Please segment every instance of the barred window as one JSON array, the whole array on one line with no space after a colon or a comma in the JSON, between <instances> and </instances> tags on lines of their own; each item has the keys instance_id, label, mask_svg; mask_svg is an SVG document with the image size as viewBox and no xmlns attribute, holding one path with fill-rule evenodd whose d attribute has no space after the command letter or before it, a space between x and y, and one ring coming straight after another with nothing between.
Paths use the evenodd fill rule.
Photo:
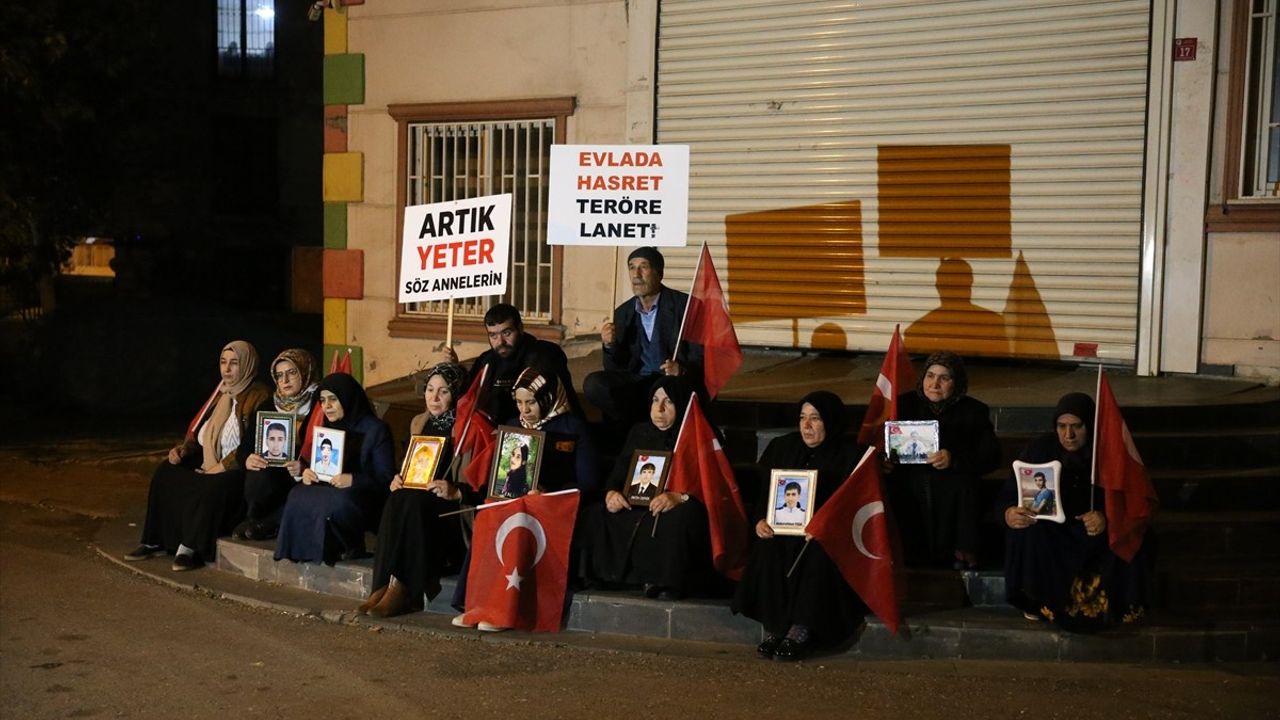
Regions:
<instances>
[{"instance_id":1,"label":"barred window","mask_svg":"<svg viewBox=\"0 0 1280 720\"><path fill-rule=\"evenodd\" d=\"M546 217L551 145L563 141L565 121L573 106L573 98L552 100L391 106L388 111L399 121L401 165L399 183L400 207L508 193L513 195L510 262L506 294L501 295L455 299L454 318L479 322L492 303L507 302L519 308L526 323L545 326L560 322L560 249L546 244ZM448 301L400 304L390 327L393 335L428 335L425 323L441 322L447 314Z\"/></svg>"},{"instance_id":2,"label":"barred window","mask_svg":"<svg viewBox=\"0 0 1280 720\"><path fill-rule=\"evenodd\" d=\"M275 19L274 0L217 0L217 60L218 76L226 77L271 78L274 71L274 39Z\"/></svg>"},{"instance_id":3,"label":"barred window","mask_svg":"<svg viewBox=\"0 0 1280 720\"><path fill-rule=\"evenodd\" d=\"M1240 193L1240 198L1280 198L1280 102L1276 101L1280 93L1280 57L1277 53L1277 13L1280 0L1254 0L1249 19L1246 55L1245 105L1242 119L1244 124L1242 135Z\"/></svg>"}]
</instances>

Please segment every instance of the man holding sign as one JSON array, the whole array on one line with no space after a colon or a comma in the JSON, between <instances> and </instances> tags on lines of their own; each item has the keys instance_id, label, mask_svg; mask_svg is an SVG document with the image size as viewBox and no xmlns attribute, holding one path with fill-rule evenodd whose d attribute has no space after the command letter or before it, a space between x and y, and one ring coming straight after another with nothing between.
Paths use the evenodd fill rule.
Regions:
<instances>
[{"instance_id":1,"label":"man holding sign","mask_svg":"<svg viewBox=\"0 0 1280 720\"><path fill-rule=\"evenodd\" d=\"M584 382L584 391L590 401L603 412L607 419L625 428L648 417L648 392L654 381L661 376L688 375L695 388L701 387L702 346L683 342L677 352L676 340L688 300L688 294L666 287L662 282L666 260L656 247L639 247L628 256L627 271L634 296L614 309L613 321L604 324L601 331L604 369L588 375Z\"/></svg>"}]
</instances>

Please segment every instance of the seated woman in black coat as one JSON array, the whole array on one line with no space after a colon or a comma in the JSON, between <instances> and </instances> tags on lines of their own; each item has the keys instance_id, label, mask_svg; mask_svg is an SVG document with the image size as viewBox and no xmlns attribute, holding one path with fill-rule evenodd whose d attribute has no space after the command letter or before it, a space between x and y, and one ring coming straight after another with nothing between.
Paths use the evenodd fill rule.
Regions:
<instances>
[{"instance_id":1,"label":"seated woman in black coat","mask_svg":"<svg viewBox=\"0 0 1280 720\"><path fill-rule=\"evenodd\" d=\"M761 657L790 661L802 659L814 647L837 643L848 637L862 621L867 609L817 542L807 544L801 536L775 536L770 525L762 517L755 526L756 541L752 547L749 561L730 609L762 623L766 637L756 650ZM772 469L816 469L818 473L814 503L815 512L844 483L862 455L860 446L844 434L847 420L843 403L834 393L819 391L807 395L800 403L799 430L772 440L758 462L764 485L769 483Z\"/></svg>"},{"instance_id":2,"label":"seated woman in black coat","mask_svg":"<svg viewBox=\"0 0 1280 720\"><path fill-rule=\"evenodd\" d=\"M217 537L227 535L243 517L244 460L253 447L252 415L269 396L266 386L257 380L257 353L251 344L234 340L223 347L219 361L221 381L214 393L192 422L183 442L172 448L153 476L149 491L147 511L140 545L125 556L126 560L135 561L162 554L174 554L173 569L179 571L196 569L215 557Z\"/></svg>"},{"instance_id":3,"label":"seated woman in black coat","mask_svg":"<svg viewBox=\"0 0 1280 720\"><path fill-rule=\"evenodd\" d=\"M647 506L632 507L628 499L630 461L635 451L672 451L692 392L688 381L678 377L662 377L651 387L650 421L635 424L630 430L607 481L604 501L584 506L579 518L579 535L581 539L580 572L583 578L592 584L643 586L645 596L676 599L689 593L714 575L706 509L696 498L672 492L654 495Z\"/></svg>"},{"instance_id":4,"label":"seated woman in black coat","mask_svg":"<svg viewBox=\"0 0 1280 720\"><path fill-rule=\"evenodd\" d=\"M465 483L458 485L444 478L453 455L446 442L446 449L438 461L434 480L426 487L405 489L402 476L397 473L390 484L391 493L384 507L378 533L371 595L358 609L359 613L387 617L423 608L425 597L434 598L440 591L440 578L448 571L458 569L465 550L462 524L459 516L440 518L441 514L457 510L464 496L469 504L477 505L483 498ZM410 435L429 435L450 438L454 426L456 402L465 390L466 369L455 363L440 363L427 371L424 392L426 411L410 420Z\"/></svg>"},{"instance_id":5,"label":"seated woman in black coat","mask_svg":"<svg viewBox=\"0 0 1280 720\"><path fill-rule=\"evenodd\" d=\"M286 413L292 416L293 432L288 436L294 438L293 447L280 449L291 459L283 465L271 465L263 455L252 453L245 460L246 474L244 484L246 519L231 533L236 539L273 540L278 534L281 513L288 494L294 487L302 472L300 453L312 413L317 411L319 374L314 356L306 350L294 348L281 352L270 365L271 374L276 386L275 394L257 410L261 411ZM268 444L275 432L268 430Z\"/></svg>"},{"instance_id":6,"label":"seated woman in black coat","mask_svg":"<svg viewBox=\"0 0 1280 720\"><path fill-rule=\"evenodd\" d=\"M950 565L960 570L977 566L979 508L990 501L978 502L977 493L979 479L1000 464L1000 447L985 404L967 395L967 374L961 357L949 352L935 352L925 361L923 374L916 390L899 395L899 421L938 421L940 450L927 456L925 464L898 464L890 457L885 482L900 531L907 562L911 564Z\"/></svg>"},{"instance_id":7,"label":"seated woman in black coat","mask_svg":"<svg viewBox=\"0 0 1280 720\"><path fill-rule=\"evenodd\" d=\"M275 556L276 560L287 559L299 562L324 562L332 564L340 557L357 557L364 553L364 533L375 529L394 472L393 441L387 425L374 415L365 391L353 377L342 372L324 377L319 386L320 406L325 418L322 426L346 432L341 472L325 483L310 466L302 471L301 484L290 492L284 508ZM310 458L312 465L320 461Z\"/></svg>"},{"instance_id":8,"label":"seated woman in black coat","mask_svg":"<svg viewBox=\"0 0 1280 720\"><path fill-rule=\"evenodd\" d=\"M1057 461L1062 465L1056 500L1061 503L1067 519L1063 524L1037 519L1035 511L1020 504L1017 480L1012 473L1001 493L999 505L1006 525L1006 600L1032 620L1046 619L1069 631L1094 631L1115 623L1135 621L1145 613L1150 561L1146 542L1130 564L1115 555L1108 546L1104 491L1091 483L1094 400L1082 393L1071 393L1060 398L1055 411L1055 430L1032 441L1018 458L1032 465Z\"/></svg>"}]
</instances>

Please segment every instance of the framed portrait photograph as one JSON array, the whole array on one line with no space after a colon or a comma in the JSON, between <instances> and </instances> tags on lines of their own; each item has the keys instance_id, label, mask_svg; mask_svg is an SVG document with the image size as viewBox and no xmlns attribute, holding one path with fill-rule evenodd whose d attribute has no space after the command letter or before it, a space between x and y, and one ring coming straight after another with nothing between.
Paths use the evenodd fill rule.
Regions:
<instances>
[{"instance_id":1,"label":"framed portrait photograph","mask_svg":"<svg viewBox=\"0 0 1280 720\"><path fill-rule=\"evenodd\" d=\"M1061 463L1057 461L1041 464L1033 464L1015 461L1013 467L1018 486L1020 506L1031 511L1035 516L1035 520L1045 520L1064 524L1066 517L1066 513L1061 501L1059 491L1059 484L1061 473Z\"/></svg>"},{"instance_id":2,"label":"framed portrait photograph","mask_svg":"<svg viewBox=\"0 0 1280 720\"><path fill-rule=\"evenodd\" d=\"M293 459L293 450L295 443L295 429L293 415L286 413L259 411L256 416L255 453L265 458L269 466L282 466Z\"/></svg>"},{"instance_id":3,"label":"framed portrait photograph","mask_svg":"<svg viewBox=\"0 0 1280 720\"><path fill-rule=\"evenodd\" d=\"M345 454L345 431L317 426L313 433L311 453L311 469L323 482L328 482L335 476L341 473Z\"/></svg>"},{"instance_id":4,"label":"framed portrait photograph","mask_svg":"<svg viewBox=\"0 0 1280 720\"><path fill-rule=\"evenodd\" d=\"M435 478L437 470L447 439L439 436L413 435L410 439L400 474L405 488L425 489Z\"/></svg>"},{"instance_id":5,"label":"framed portrait photograph","mask_svg":"<svg viewBox=\"0 0 1280 720\"><path fill-rule=\"evenodd\" d=\"M885 452L896 454L898 464L925 464L929 455L936 453L940 448L939 425L936 421L885 421Z\"/></svg>"},{"instance_id":6,"label":"framed portrait photograph","mask_svg":"<svg viewBox=\"0 0 1280 720\"><path fill-rule=\"evenodd\" d=\"M671 464L672 452L668 451L642 450L634 450L627 472L627 484L624 491L628 501L633 507L647 507L652 500L664 491Z\"/></svg>"},{"instance_id":7,"label":"framed portrait photograph","mask_svg":"<svg viewBox=\"0 0 1280 720\"><path fill-rule=\"evenodd\" d=\"M547 436L541 431L503 425L497 428L496 448L489 478L488 493L490 498L508 499L520 497L537 488L537 477Z\"/></svg>"},{"instance_id":8,"label":"framed portrait photograph","mask_svg":"<svg viewBox=\"0 0 1280 720\"><path fill-rule=\"evenodd\" d=\"M817 470L798 470L776 469L771 472L770 499L766 521L777 535L803 535L808 522L812 518L817 477Z\"/></svg>"}]
</instances>

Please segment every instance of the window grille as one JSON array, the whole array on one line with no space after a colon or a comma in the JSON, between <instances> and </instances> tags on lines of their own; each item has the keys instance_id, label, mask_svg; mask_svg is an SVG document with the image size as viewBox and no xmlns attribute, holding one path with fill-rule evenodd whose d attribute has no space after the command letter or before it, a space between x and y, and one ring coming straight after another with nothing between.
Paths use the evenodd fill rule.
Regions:
<instances>
[{"instance_id":1,"label":"window grille","mask_svg":"<svg viewBox=\"0 0 1280 720\"><path fill-rule=\"evenodd\" d=\"M1277 53L1277 12L1280 0L1254 0L1250 16L1247 55L1248 60L1246 81L1247 107L1244 117L1245 124L1242 147L1241 197L1254 198L1275 198L1280 196L1280 105L1277 101L1280 92L1280 57Z\"/></svg>"},{"instance_id":2,"label":"window grille","mask_svg":"<svg viewBox=\"0 0 1280 720\"><path fill-rule=\"evenodd\" d=\"M270 78L274 69L274 23L275 19L274 0L217 0L217 33L218 75L226 77Z\"/></svg>"},{"instance_id":3,"label":"window grille","mask_svg":"<svg viewBox=\"0 0 1280 720\"><path fill-rule=\"evenodd\" d=\"M506 193L513 195L510 264L506 294L455 299L454 317L480 319L493 303L506 302L518 307L525 322L550 322L552 318L554 257L545 235L550 150L555 138L555 119L490 122L410 123L408 129L406 205L418 205ZM444 316L447 312L448 301L406 303L404 315L422 317Z\"/></svg>"}]
</instances>

